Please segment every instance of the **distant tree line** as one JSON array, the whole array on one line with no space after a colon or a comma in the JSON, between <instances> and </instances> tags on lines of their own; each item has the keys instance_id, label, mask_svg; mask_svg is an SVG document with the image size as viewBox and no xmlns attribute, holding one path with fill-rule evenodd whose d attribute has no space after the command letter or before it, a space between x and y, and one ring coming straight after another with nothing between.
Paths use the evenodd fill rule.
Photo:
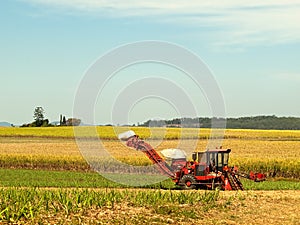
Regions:
<instances>
[{"instance_id":1,"label":"distant tree line","mask_svg":"<svg viewBox=\"0 0 300 225\"><path fill-rule=\"evenodd\" d=\"M39 106L34 109L34 113L33 116L34 120L32 123L24 124L20 127L47 127L54 126L56 125L50 124L48 119L45 119L45 112L43 108ZM60 116L60 122L55 126L79 126L81 122L81 120L76 118L70 118L66 119L66 117L61 115Z\"/></svg>"},{"instance_id":2,"label":"distant tree line","mask_svg":"<svg viewBox=\"0 0 300 225\"><path fill-rule=\"evenodd\" d=\"M226 128L233 129L267 129L290 130L300 130L300 118L296 117L278 117L274 115L270 116L259 116L249 117L231 118L227 118L226 121ZM139 125L139 126L164 127L185 127L194 128L199 127L206 128L210 128L213 120L215 124L225 121L225 118L215 118L201 117L199 118L177 118L169 120L149 120Z\"/></svg>"},{"instance_id":3,"label":"distant tree line","mask_svg":"<svg viewBox=\"0 0 300 225\"><path fill-rule=\"evenodd\" d=\"M49 125L49 120L44 118L44 116L45 112L43 108L39 106L35 108L33 116L34 120L32 123L24 124L20 127L45 127L54 126L50 124Z\"/></svg>"}]
</instances>

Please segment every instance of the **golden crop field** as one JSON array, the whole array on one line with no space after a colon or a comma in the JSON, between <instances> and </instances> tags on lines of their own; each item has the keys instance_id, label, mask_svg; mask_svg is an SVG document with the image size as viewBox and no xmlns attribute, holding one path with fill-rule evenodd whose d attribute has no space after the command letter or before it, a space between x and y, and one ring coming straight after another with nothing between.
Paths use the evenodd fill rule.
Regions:
<instances>
[{"instance_id":1,"label":"golden crop field","mask_svg":"<svg viewBox=\"0 0 300 225\"><path fill-rule=\"evenodd\" d=\"M93 137L98 136L103 139L117 139L117 135L122 132L126 131L130 129L136 132L141 138L154 139L191 139L195 138L206 139L210 137L212 130L207 128L203 128L199 129L195 128L169 128L135 127L123 127L101 126L95 127L44 127L38 128L30 127L26 128L8 127L10 128L0 127L0 137L51 137L72 138L76 135L82 137ZM226 129L224 135L224 139L258 139L281 140L300 140L300 130L261 130L239 129ZM222 137L223 130L214 129L213 133L217 133L217 137Z\"/></svg>"},{"instance_id":2,"label":"golden crop field","mask_svg":"<svg viewBox=\"0 0 300 225\"><path fill-rule=\"evenodd\" d=\"M25 168L76 169L88 170L88 166L84 159L76 142L81 140L81 138L99 137L99 139L87 139L95 144L99 145L113 157L123 162L133 165L149 165L151 163L143 153L130 149L117 139L117 134L130 129L134 130L139 136L151 144L158 152L164 149L171 148L179 148L185 150L190 157L193 151L203 151L208 147L208 143L214 143L215 140L217 148L221 142L222 147L232 149L230 157L230 164L239 166L242 170L248 171L251 170L268 173L276 171L278 176L296 178L300 178L300 131L241 130L237 129L230 129L225 131L224 139L222 142L218 139L208 140L211 129L172 128L112 127L77 127L74 132L73 127L51 127L47 128L0 128L0 167Z\"/></svg>"}]
</instances>

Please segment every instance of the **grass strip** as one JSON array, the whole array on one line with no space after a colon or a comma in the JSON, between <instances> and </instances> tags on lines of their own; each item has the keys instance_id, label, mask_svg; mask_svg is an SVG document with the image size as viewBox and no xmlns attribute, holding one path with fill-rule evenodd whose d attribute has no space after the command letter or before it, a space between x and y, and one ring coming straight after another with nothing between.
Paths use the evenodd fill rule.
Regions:
<instances>
[{"instance_id":1,"label":"grass strip","mask_svg":"<svg viewBox=\"0 0 300 225\"><path fill-rule=\"evenodd\" d=\"M91 172L60 171L33 170L17 169L0 169L0 186L5 187L38 187L75 188L126 188L130 186L116 183L101 176L97 173ZM266 181L257 183L246 179L242 179L242 182L246 190L300 190L300 184L299 180L277 179L270 179ZM144 188L165 189L178 189L170 179L165 179L167 180L151 185L143 186ZM130 175L119 174L119 176L129 179L135 179L133 183L137 183L139 179L143 180L147 179L147 175ZM118 176L116 173L114 176Z\"/></svg>"}]
</instances>

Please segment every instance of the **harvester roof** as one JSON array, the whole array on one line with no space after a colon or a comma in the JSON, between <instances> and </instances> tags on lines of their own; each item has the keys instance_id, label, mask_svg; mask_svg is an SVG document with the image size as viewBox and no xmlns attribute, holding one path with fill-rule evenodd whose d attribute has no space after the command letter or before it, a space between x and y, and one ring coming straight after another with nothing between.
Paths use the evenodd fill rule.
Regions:
<instances>
[{"instance_id":1,"label":"harvester roof","mask_svg":"<svg viewBox=\"0 0 300 225\"><path fill-rule=\"evenodd\" d=\"M231 151L231 149L210 149L205 152L214 153L219 153L217 152L226 153L230 153Z\"/></svg>"}]
</instances>

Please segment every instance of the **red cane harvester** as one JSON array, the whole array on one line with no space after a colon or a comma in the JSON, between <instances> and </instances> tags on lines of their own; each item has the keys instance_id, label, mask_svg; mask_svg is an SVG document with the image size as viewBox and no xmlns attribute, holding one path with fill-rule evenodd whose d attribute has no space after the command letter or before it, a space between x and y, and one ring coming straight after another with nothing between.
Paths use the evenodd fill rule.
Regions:
<instances>
[{"instance_id":1,"label":"red cane harvester","mask_svg":"<svg viewBox=\"0 0 300 225\"><path fill-rule=\"evenodd\" d=\"M239 177L243 177L257 182L264 181L267 177L263 174L250 172L249 174L240 172L238 171L237 167L229 167L228 164L230 149L213 149L202 152L196 152L192 153L192 161L187 161L185 152L178 149L167 149L160 152L171 161L169 164L147 143L140 139L132 130L119 134L119 140L126 141L126 145L144 153L157 167L162 174L171 178L175 184L181 186L181 188L186 190L199 188L204 189L215 189L217 188L223 190L244 190L244 189Z\"/></svg>"}]
</instances>

